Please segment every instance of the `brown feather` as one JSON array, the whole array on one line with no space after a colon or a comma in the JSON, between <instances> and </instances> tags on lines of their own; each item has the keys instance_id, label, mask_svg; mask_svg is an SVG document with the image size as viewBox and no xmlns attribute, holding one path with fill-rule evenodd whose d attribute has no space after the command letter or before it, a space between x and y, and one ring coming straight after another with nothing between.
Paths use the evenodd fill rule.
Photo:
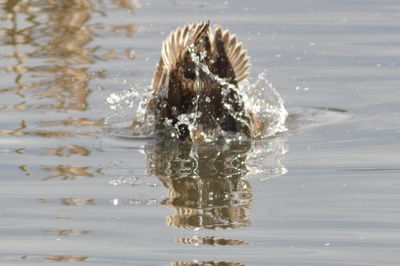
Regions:
<instances>
[{"instance_id":1,"label":"brown feather","mask_svg":"<svg viewBox=\"0 0 400 266\"><path fill-rule=\"evenodd\" d=\"M208 132L212 132L220 128L226 131L239 131L250 136L249 118L244 115L244 105L236 91L230 89L224 97L222 92L229 88L221 83L221 79L235 86L248 77L250 66L250 59L247 52L237 40L237 36L219 27L212 30L209 22L201 22L186 25L170 33L163 45L160 60L152 84L153 96L151 112L155 114L156 129L165 129L167 119L174 125L178 122L178 116L196 111L202 113L198 119L199 130ZM187 128L182 128L180 134L183 139L190 137ZM232 106L231 110L226 109L226 102ZM208 74L204 67L209 69L212 74ZM193 55L198 61L194 61ZM213 78L213 75L219 78Z\"/></svg>"}]
</instances>

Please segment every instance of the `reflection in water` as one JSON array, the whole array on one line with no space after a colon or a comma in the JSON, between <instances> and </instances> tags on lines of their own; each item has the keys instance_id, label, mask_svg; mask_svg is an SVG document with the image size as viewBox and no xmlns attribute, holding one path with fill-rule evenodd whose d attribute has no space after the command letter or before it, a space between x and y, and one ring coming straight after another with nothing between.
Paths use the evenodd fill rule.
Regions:
<instances>
[{"instance_id":1,"label":"reflection in water","mask_svg":"<svg viewBox=\"0 0 400 266\"><path fill-rule=\"evenodd\" d=\"M216 246L235 246L240 245L249 244L249 242L240 240L230 239L221 238L209 237L194 237L192 238L179 238L178 237L177 242L181 243L194 245L197 246L201 245Z\"/></svg>"},{"instance_id":2,"label":"reflection in water","mask_svg":"<svg viewBox=\"0 0 400 266\"><path fill-rule=\"evenodd\" d=\"M206 236L202 237L197 235L197 229L232 229L251 225L250 214L253 197L251 183L247 178L249 174L262 173L262 179L267 179L272 176L284 174L286 170L281 164L281 160L286 150L285 138L273 138L259 143L251 141L232 141L225 143L186 143L175 141L157 141L151 142L146 146L145 150L148 161L148 171L159 179L168 190L168 198L161 203L175 210L175 214L167 217L166 222L169 226L196 230L194 236L189 238L178 238L176 242L193 245L225 246L250 244L247 241ZM192 264L196 265L209 265L207 264Z\"/></svg>"},{"instance_id":3,"label":"reflection in water","mask_svg":"<svg viewBox=\"0 0 400 266\"><path fill-rule=\"evenodd\" d=\"M90 205L94 205L94 199L90 199L72 198L60 198L60 203L65 206L81 206ZM40 203L47 204L52 202L51 200L45 199L38 199Z\"/></svg>"},{"instance_id":4,"label":"reflection in water","mask_svg":"<svg viewBox=\"0 0 400 266\"><path fill-rule=\"evenodd\" d=\"M63 180L74 180L82 178L93 177L95 173L91 173L90 168L88 167L72 166L64 165L61 165L57 166L43 167L42 169L50 173L51 174L46 177L42 180L47 180L59 177ZM100 169L96 170L93 171L97 173L101 173Z\"/></svg>"},{"instance_id":5,"label":"reflection in water","mask_svg":"<svg viewBox=\"0 0 400 266\"><path fill-rule=\"evenodd\" d=\"M246 159L251 147L251 142L232 142L226 145L204 144L192 144L177 142L169 142L165 143L154 143L146 148L150 172L158 177L163 184L169 189L169 197L163 201L164 205L175 209L176 214L167 218L167 225L181 228L202 229L219 229L236 228L250 225L250 209L253 196L250 182L243 177L247 174Z\"/></svg>"},{"instance_id":6,"label":"reflection in water","mask_svg":"<svg viewBox=\"0 0 400 266\"><path fill-rule=\"evenodd\" d=\"M62 229L60 230L55 230L57 231L49 230L45 230L44 229L43 234L48 235L67 236L72 236L89 234L91 232L87 230L69 229Z\"/></svg>"},{"instance_id":7,"label":"reflection in water","mask_svg":"<svg viewBox=\"0 0 400 266\"><path fill-rule=\"evenodd\" d=\"M81 146L77 145L70 145L68 146L64 146L54 149L49 149L48 152L49 155L53 155L62 157L81 156L88 156L90 155L90 151L87 149Z\"/></svg>"},{"instance_id":8,"label":"reflection in water","mask_svg":"<svg viewBox=\"0 0 400 266\"><path fill-rule=\"evenodd\" d=\"M215 261L200 261L194 260L196 261L182 261L172 262L171 265L174 266L245 266L245 264L235 262Z\"/></svg>"},{"instance_id":9,"label":"reflection in water","mask_svg":"<svg viewBox=\"0 0 400 266\"><path fill-rule=\"evenodd\" d=\"M8 74L9 79L0 89L0 93L10 93L14 92L23 100L0 105L0 110L21 112L32 110L40 110L62 112L78 111L82 112L88 110L88 97L91 92L89 85L91 78L102 79L106 78L103 70L89 71L90 66L98 61L103 61L114 58L116 53L121 54L119 51L98 46L90 46L94 38L100 35L114 35L125 34L131 37L136 30L132 24L120 25L113 25L108 28L101 24L90 23L93 16L99 14L107 16L106 9L110 6L131 11L141 7L138 0L131 1L121 0L94 1L86 0L64 0L54 1L50 0L22 1L9 0L2 1L4 14L0 19L0 43L4 49L0 51L5 63L0 63L0 70ZM71 119L71 121L63 120L64 126L72 125L87 126L102 126L104 122L83 118ZM63 137L73 135L64 131L55 132L44 130L37 132L31 129L29 135L44 137ZM17 136L22 136L27 134L26 130L0 130L0 135ZM133 51L127 49L122 53L123 58L134 58ZM14 82L10 82L14 73ZM41 123L42 128L46 123Z\"/></svg>"},{"instance_id":10,"label":"reflection in water","mask_svg":"<svg viewBox=\"0 0 400 266\"><path fill-rule=\"evenodd\" d=\"M51 261L85 261L87 258L88 257L80 256L48 256L44 259Z\"/></svg>"},{"instance_id":11,"label":"reflection in water","mask_svg":"<svg viewBox=\"0 0 400 266\"><path fill-rule=\"evenodd\" d=\"M27 125L24 119L20 124L20 127L14 130L8 130L0 129L0 135L11 136L22 136L26 134L26 133L22 131L25 130L27 127Z\"/></svg>"},{"instance_id":12,"label":"reflection in water","mask_svg":"<svg viewBox=\"0 0 400 266\"><path fill-rule=\"evenodd\" d=\"M90 199L72 198L61 198L60 200L62 205L69 206L79 206L90 205L94 205L94 199Z\"/></svg>"},{"instance_id":13,"label":"reflection in water","mask_svg":"<svg viewBox=\"0 0 400 266\"><path fill-rule=\"evenodd\" d=\"M20 167L19 165L19 169L23 172L26 174L24 175L31 176L33 175L30 169L25 165L21 165Z\"/></svg>"},{"instance_id":14,"label":"reflection in water","mask_svg":"<svg viewBox=\"0 0 400 266\"><path fill-rule=\"evenodd\" d=\"M84 261L89 257L79 256L23 256L20 258L24 260L45 261Z\"/></svg>"},{"instance_id":15,"label":"reflection in water","mask_svg":"<svg viewBox=\"0 0 400 266\"><path fill-rule=\"evenodd\" d=\"M118 7L121 8L125 8L130 10L133 11L136 9L142 8L139 0L112 0L110 1ZM106 2L105 0L101 0L100 2Z\"/></svg>"},{"instance_id":16,"label":"reflection in water","mask_svg":"<svg viewBox=\"0 0 400 266\"><path fill-rule=\"evenodd\" d=\"M90 64L94 62L90 58L89 50L85 47L91 42L93 33L87 23L91 16L90 2L84 0L42 1L10 1L5 4L6 15L5 20L11 23L9 28L1 29L5 34L3 45L13 47L13 52L8 56L15 59L16 63L13 67L6 67L7 70L16 74L17 93L23 97L25 96L24 91L28 89L40 89L35 91L35 96L39 99L51 99L55 101L50 108L60 110L82 111L87 109L87 97L91 91L87 88L90 78L85 67L78 67L74 65ZM33 105L19 104L19 109L26 109L20 106L49 109L48 104L37 104ZM30 66L26 59L33 58L43 60L41 65Z\"/></svg>"},{"instance_id":17,"label":"reflection in water","mask_svg":"<svg viewBox=\"0 0 400 266\"><path fill-rule=\"evenodd\" d=\"M45 181L57 178L61 178L61 180L74 180L91 177L95 176L99 174L103 174L103 169L99 168L94 169L90 167L81 166L65 165L57 165L55 166L50 166L42 167L42 171L43 170L50 173L45 177L41 179ZM63 146L56 148L50 148L46 149L45 155L64 157L83 156L85 157L90 156L91 151L84 147L77 145L69 145L67 146ZM28 176L33 176L32 171L26 165L22 165L18 168ZM26 149L19 149L15 152L22 154L26 153Z\"/></svg>"},{"instance_id":18,"label":"reflection in water","mask_svg":"<svg viewBox=\"0 0 400 266\"><path fill-rule=\"evenodd\" d=\"M23 126L14 130L8 130L0 129L0 135L7 136L24 136L28 135L46 138L52 138L71 137L75 135L89 135L84 132L79 132L73 133L69 131L57 130L30 130L27 124L24 119L21 123ZM62 125L67 126L89 126L87 127L96 126L104 126L103 120L94 120L83 118L70 118L72 119L57 121L48 121L37 123L41 126L58 126Z\"/></svg>"}]
</instances>

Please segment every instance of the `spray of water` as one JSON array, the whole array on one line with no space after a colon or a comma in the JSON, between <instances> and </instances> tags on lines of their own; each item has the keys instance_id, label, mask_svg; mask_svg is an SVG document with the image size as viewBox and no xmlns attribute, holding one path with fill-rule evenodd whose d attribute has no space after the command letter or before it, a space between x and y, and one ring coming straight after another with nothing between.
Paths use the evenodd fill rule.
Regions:
<instances>
[{"instance_id":1,"label":"spray of water","mask_svg":"<svg viewBox=\"0 0 400 266\"><path fill-rule=\"evenodd\" d=\"M278 92L267 78L265 72L263 72L258 75L258 79L253 83L251 83L247 80L242 83L239 87L240 93L242 96L246 108L249 113L253 114L255 122L253 125L253 136L256 138L261 138L268 137L287 130L285 123L288 113L284 105L284 101Z\"/></svg>"},{"instance_id":2,"label":"spray of water","mask_svg":"<svg viewBox=\"0 0 400 266\"><path fill-rule=\"evenodd\" d=\"M192 61L196 64L196 76L199 76L200 71L211 80L217 82L222 89L221 93L224 107L231 117L245 125L251 129L251 137L258 139L268 137L287 130L285 123L288 113L285 108L283 99L267 78L265 72L259 74L257 80L252 83L248 80L243 81L237 86L228 82L224 79L212 73L204 62L205 54L196 52L196 48L192 45L189 49ZM193 108L191 113L180 114L177 118L178 121L174 124L172 120L166 119L164 123L164 135L168 135L172 138L179 138L180 127L185 126L193 137L199 127L200 119L202 115L201 101L211 101L211 99L200 99L199 95L192 100ZM136 104L137 108L133 121L130 127L130 134L146 136L151 135L154 131L156 121L154 115L147 110L147 106L152 96L148 93ZM120 109L124 109L122 103L132 108L130 101L137 101L139 94L132 89L121 95L111 94L106 100L112 110L116 113ZM217 139L222 136L237 139L241 139L245 136L239 132L235 134L225 132L221 129L208 132L201 132L203 141L209 142ZM227 95L231 92L234 92L235 97L233 104ZM234 104L244 106L240 111L235 111ZM220 121L212 121L217 124Z\"/></svg>"}]
</instances>

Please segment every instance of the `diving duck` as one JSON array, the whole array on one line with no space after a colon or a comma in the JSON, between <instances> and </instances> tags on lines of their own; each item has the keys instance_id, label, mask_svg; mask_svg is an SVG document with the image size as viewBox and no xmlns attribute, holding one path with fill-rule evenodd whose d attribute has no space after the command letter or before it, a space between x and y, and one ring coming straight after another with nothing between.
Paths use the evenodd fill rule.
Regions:
<instances>
[{"instance_id":1,"label":"diving duck","mask_svg":"<svg viewBox=\"0 0 400 266\"><path fill-rule=\"evenodd\" d=\"M242 44L237 41L237 37L221 27L211 28L209 21L189 24L170 33L162 47L161 56L155 75L152 81L152 97L147 106L147 111L154 119L155 132L174 131L173 136L184 140L195 141L200 141L209 136L215 136L225 132L240 133L251 138L252 132L252 116L245 109L242 97L238 90L238 84L249 76L250 60L247 51L243 49Z\"/></svg>"}]
</instances>

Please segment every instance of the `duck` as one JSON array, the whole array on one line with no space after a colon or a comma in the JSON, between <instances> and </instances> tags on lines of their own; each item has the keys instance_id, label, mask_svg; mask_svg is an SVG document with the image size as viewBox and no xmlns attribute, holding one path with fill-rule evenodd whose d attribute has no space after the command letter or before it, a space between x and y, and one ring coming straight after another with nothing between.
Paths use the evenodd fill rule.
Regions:
<instances>
[{"instance_id":1,"label":"duck","mask_svg":"<svg viewBox=\"0 0 400 266\"><path fill-rule=\"evenodd\" d=\"M246 110L243 97L239 90L239 84L249 77L250 69L250 58L242 43L237 40L237 36L219 26L212 28L209 21L187 24L172 31L162 45L161 56L151 85L152 95L147 106L147 113L152 117L155 132L167 132L175 138L196 142L204 140L211 135L220 137L227 133L239 133L247 137L252 137L252 115Z\"/></svg>"}]
</instances>

